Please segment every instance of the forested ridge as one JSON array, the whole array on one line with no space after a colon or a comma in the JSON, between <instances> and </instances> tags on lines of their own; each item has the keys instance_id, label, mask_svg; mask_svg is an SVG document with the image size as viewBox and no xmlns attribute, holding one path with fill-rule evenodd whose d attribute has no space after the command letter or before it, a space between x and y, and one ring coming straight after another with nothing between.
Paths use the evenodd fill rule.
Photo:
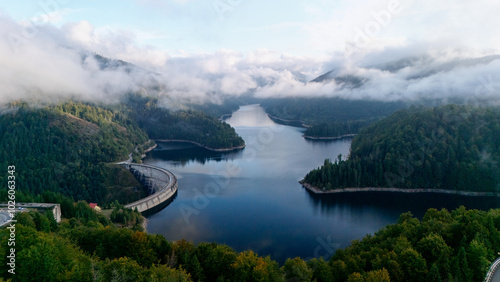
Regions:
<instances>
[{"instance_id":1,"label":"forested ridge","mask_svg":"<svg viewBox=\"0 0 500 282\"><path fill-rule=\"evenodd\" d=\"M41 194L45 191L51 191L63 194L74 199L105 203L107 191L104 185L111 171L108 163L127 159L129 154L137 145L145 143L148 139L147 135L136 125L107 109L77 102L70 102L55 106L36 108L31 107L21 102L10 105L9 112L0 116L0 167L6 167L14 164L16 168L16 182L18 192L34 196ZM0 180L5 184L6 175L0 173Z\"/></svg>"},{"instance_id":2,"label":"forested ridge","mask_svg":"<svg viewBox=\"0 0 500 282\"><path fill-rule=\"evenodd\" d=\"M130 96L127 102L132 117L138 122L139 126L147 132L150 138L155 139L179 139L193 141L213 149L222 149L239 147L245 145L244 141L229 124L222 122L216 117L206 114L200 110L185 108L170 110L163 108L159 105L159 101L155 98L139 96Z\"/></svg>"},{"instance_id":3,"label":"forested ridge","mask_svg":"<svg viewBox=\"0 0 500 282\"><path fill-rule=\"evenodd\" d=\"M500 210L481 211L462 208L452 211L429 209L420 221L409 213L402 214L397 222L359 240L354 240L350 246L336 251L328 260L318 257L306 261L297 257L288 259L282 266L268 256L263 257L251 251L238 252L225 245L213 243L201 243L197 245L186 241L168 242L163 236L146 234L139 229L115 228L108 219L90 209L85 202L77 202L70 210L71 218L57 225L50 213L42 214L37 212L21 213L16 216L16 275L9 275L7 262L9 229L0 229L0 277L17 281L319 281L475 281L482 281L500 246Z\"/></svg>"},{"instance_id":4,"label":"forested ridge","mask_svg":"<svg viewBox=\"0 0 500 282\"><path fill-rule=\"evenodd\" d=\"M262 101L261 105L271 116L276 117L275 121L281 123L280 119L295 121L287 124L301 127L303 123L309 126L303 135L313 137L336 137L348 134L357 134L361 128L391 114L396 111L406 107L406 104L401 102L392 102L353 100L321 97L319 98L295 98L267 99Z\"/></svg>"},{"instance_id":5,"label":"forested ridge","mask_svg":"<svg viewBox=\"0 0 500 282\"><path fill-rule=\"evenodd\" d=\"M323 190L352 187L386 187L409 188L429 188L468 191L499 192L500 172L498 166L500 159L500 109L496 107L476 107L454 104L432 108L416 107L396 112L389 117L362 130L353 140L349 157L346 161L340 157L335 161L325 160L323 166L310 172L305 176L304 181Z\"/></svg>"},{"instance_id":6,"label":"forested ridge","mask_svg":"<svg viewBox=\"0 0 500 282\"><path fill-rule=\"evenodd\" d=\"M108 194L112 176L122 174L122 170L108 163L126 159L131 151L137 157L150 137L142 128L148 121L140 120L136 114L150 111L149 120L158 123L172 118L158 108L148 97L143 104L107 107L77 102L69 102L55 106L33 108L24 103L13 103L0 118L0 165L16 165L17 200L60 203L64 219L58 225L50 213L28 212L16 215L16 275L11 276L7 271L9 229L0 229L0 278L16 281L478 281L482 279L500 247L500 210L480 211L461 208L451 212L430 209L420 221L408 213L402 214L398 222L339 250L330 259L314 258L306 261L301 258L290 258L281 266L269 256L260 256L251 251L238 252L225 245L214 243L169 242L163 236L144 233L140 225L142 218L139 213L125 208ZM429 163L431 169L458 166L459 170L432 174L432 179L445 179L448 173L460 173L458 181L468 180L482 185L495 184L496 165L499 160L500 113L497 108L479 108L452 105L438 108L413 108L401 111L382 121L365 128L354 140L350 160L337 159L336 163L326 162L324 168L315 172L329 180L324 188L330 188L335 175L354 175L357 181L373 180L362 162L364 156L374 164L382 163L382 179L393 187L399 183L421 183L411 177L427 175L417 171ZM82 199L101 203L115 208L108 218L92 210ZM172 115L182 115L177 121L187 122L184 114L203 118L204 114L182 110ZM348 163L357 155L359 160L352 168ZM210 119L195 126L206 126L217 119ZM124 176L122 186L133 183ZM474 174L479 171L485 174L480 179ZM0 181L6 183L5 176L0 174ZM363 175L356 174L358 164ZM0 197L8 199L5 190ZM383 170L386 163L391 170ZM130 227L117 228L114 224Z\"/></svg>"},{"instance_id":7,"label":"forested ridge","mask_svg":"<svg viewBox=\"0 0 500 282\"><path fill-rule=\"evenodd\" d=\"M105 205L117 200L123 203L134 201L144 196L141 186L129 172L111 164L120 161L127 160L132 152L134 161L139 161L144 149L153 145L149 138L168 139L184 139L194 141L213 148L225 148L244 145L243 141L228 124L221 122L216 118L195 110L169 111L158 106L153 98L135 96L137 100L118 105L99 105L74 101L70 101L55 105L30 106L27 102L16 102L5 107L0 118L0 167L16 165L16 181L18 193L26 200L34 200L45 191L52 191L76 200L84 200ZM7 175L0 175L0 181L5 181Z\"/></svg>"}]
</instances>

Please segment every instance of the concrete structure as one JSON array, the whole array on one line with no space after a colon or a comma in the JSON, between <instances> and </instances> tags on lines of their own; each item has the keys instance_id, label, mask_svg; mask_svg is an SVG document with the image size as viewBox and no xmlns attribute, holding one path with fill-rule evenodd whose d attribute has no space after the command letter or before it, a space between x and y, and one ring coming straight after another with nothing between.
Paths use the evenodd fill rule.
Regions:
<instances>
[{"instance_id":1,"label":"concrete structure","mask_svg":"<svg viewBox=\"0 0 500 282\"><path fill-rule=\"evenodd\" d=\"M8 212L0 211L0 227L4 226L5 225L10 222L11 218Z\"/></svg>"},{"instance_id":2,"label":"concrete structure","mask_svg":"<svg viewBox=\"0 0 500 282\"><path fill-rule=\"evenodd\" d=\"M500 264L500 258L497 258L492 264L486 276L484 281L487 282L495 282L500 281L500 273L498 270L498 268Z\"/></svg>"},{"instance_id":3,"label":"concrete structure","mask_svg":"<svg viewBox=\"0 0 500 282\"><path fill-rule=\"evenodd\" d=\"M140 164L134 164L122 163L123 166L131 171L141 183L147 187L149 192L152 195L124 206L127 208L135 209L144 214L151 214L161 209L170 203L175 197L177 193L177 179L170 171L160 168L152 166Z\"/></svg>"},{"instance_id":4,"label":"concrete structure","mask_svg":"<svg viewBox=\"0 0 500 282\"><path fill-rule=\"evenodd\" d=\"M55 219L58 224L61 220L61 211L60 204L50 203L16 203L15 206L15 212L20 212L32 210L37 210L41 211L50 210L53 214ZM7 211L8 207L8 205L4 203L0 205L0 207L3 211Z\"/></svg>"}]
</instances>

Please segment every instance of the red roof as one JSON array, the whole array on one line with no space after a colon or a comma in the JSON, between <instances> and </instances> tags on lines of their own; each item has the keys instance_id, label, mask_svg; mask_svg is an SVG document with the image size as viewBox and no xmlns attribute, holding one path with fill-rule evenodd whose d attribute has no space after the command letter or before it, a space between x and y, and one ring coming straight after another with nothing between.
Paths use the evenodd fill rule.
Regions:
<instances>
[{"instance_id":1,"label":"red roof","mask_svg":"<svg viewBox=\"0 0 500 282\"><path fill-rule=\"evenodd\" d=\"M89 206L93 209L98 205L95 203L89 203Z\"/></svg>"}]
</instances>

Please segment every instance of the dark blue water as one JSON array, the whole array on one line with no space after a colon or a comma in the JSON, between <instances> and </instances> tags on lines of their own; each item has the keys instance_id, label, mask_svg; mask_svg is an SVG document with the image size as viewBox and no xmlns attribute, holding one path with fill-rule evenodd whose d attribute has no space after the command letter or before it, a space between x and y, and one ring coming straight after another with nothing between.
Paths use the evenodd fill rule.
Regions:
<instances>
[{"instance_id":1,"label":"dark blue water","mask_svg":"<svg viewBox=\"0 0 500 282\"><path fill-rule=\"evenodd\" d=\"M179 179L178 197L162 211L148 217L149 221L148 232L162 234L169 240L185 239L195 242L214 242L227 244L238 251L250 249L261 255L269 255L282 264L288 257L312 258L322 256L327 259L336 249L348 246L352 240L358 239L396 221L401 213L411 211L415 216L422 217L428 208L451 209L464 205L468 208L487 209L498 207L499 200L495 198L430 194L362 193L334 195L313 195L297 183L308 171L321 165L325 158L336 158L340 154L348 156L351 140L325 141L307 141L302 137L303 129L279 125L271 121L260 106L245 106L227 120L246 141L247 147L240 151L228 153L216 153L185 143L160 143L160 148L148 154L145 163L165 168L173 172Z\"/></svg>"}]
</instances>

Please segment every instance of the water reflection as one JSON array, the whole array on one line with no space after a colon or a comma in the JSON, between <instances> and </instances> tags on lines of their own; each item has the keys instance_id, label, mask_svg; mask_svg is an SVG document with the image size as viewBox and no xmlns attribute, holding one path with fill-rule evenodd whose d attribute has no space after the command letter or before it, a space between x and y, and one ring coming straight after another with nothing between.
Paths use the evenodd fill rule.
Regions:
<instances>
[{"instance_id":1,"label":"water reflection","mask_svg":"<svg viewBox=\"0 0 500 282\"><path fill-rule=\"evenodd\" d=\"M160 143L160 148L148 154L144 162L171 170L179 180L178 197L169 207L149 217L148 232L162 234L169 240L179 240L183 238L195 242L215 242L227 244L238 251L251 249L261 255L267 255L283 264L288 257L300 256L304 258L316 256L316 250L328 241L335 245L335 249L348 246L352 240L361 238L369 233L373 233L388 224L395 223L402 212L412 211L415 216L422 217L428 207L454 209L464 204L467 208L489 209L497 206L498 200L494 198L479 198L432 194L366 193L319 195L309 193L298 182L308 171L321 165L326 158L335 159L338 154L348 156L351 140L315 141L305 140L302 136L304 129L274 124L260 106L244 106L227 121L246 142L247 148L237 152L224 153L212 152L187 143ZM207 194L205 190L207 185L218 184L222 180L225 184ZM228 167L238 168L238 174L227 174ZM321 249L321 255L331 255L333 249ZM263 132L273 133L266 138L259 139ZM186 221L186 208L193 212Z\"/></svg>"},{"instance_id":2,"label":"water reflection","mask_svg":"<svg viewBox=\"0 0 500 282\"><path fill-rule=\"evenodd\" d=\"M224 121L228 122L227 123L234 127L268 127L277 125L269 117L262 107L258 105L249 105L247 106L242 106L238 111L234 112L232 116Z\"/></svg>"},{"instance_id":3,"label":"water reflection","mask_svg":"<svg viewBox=\"0 0 500 282\"><path fill-rule=\"evenodd\" d=\"M243 150L239 150L230 152L214 152L186 142L158 142L158 147L148 155L148 160L163 160L170 161L170 164L175 167L179 166L183 167L192 162L204 165L212 161L217 162L232 160L241 156Z\"/></svg>"},{"instance_id":4,"label":"water reflection","mask_svg":"<svg viewBox=\"0 0 500 282\"><path fill-rule=\"evenodd\" d=\"M469 209L478 209L485 210L497 208L500 200L496 197L471 197L455 195L430 193L404 193L382 192L362 192L352 193L326 194L320 195L303 188L309 196L310 203L319 214L323 216L328 216L336 213L340 210L346 210L372 209L377 213L383 213L397 215L410 211L418 218L422 218L425 213L429 208L453 210L462 205Z\"/></svg>"}]
</instances>

